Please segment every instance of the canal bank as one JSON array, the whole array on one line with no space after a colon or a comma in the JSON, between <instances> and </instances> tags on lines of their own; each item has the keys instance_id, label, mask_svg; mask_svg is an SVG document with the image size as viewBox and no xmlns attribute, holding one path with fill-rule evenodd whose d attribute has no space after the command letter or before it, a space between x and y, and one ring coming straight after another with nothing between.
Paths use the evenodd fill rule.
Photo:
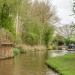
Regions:
<instances>
[{"instance_id":1,"label":"canal bank","mask_svg":"<svg viewBox=\"0 0 75 75\"><path fill-rule=\"evenodd\" d=\"M47 65L51 68L53 68L57 73L58 71L59 75L75 75L75 66L74 68L75 64L75 53L69 53L71 54L67 54L63 56L53 57L52 59L52 57L47 60Z\"/></svg>"},{"instance_id":2,"label":"canal bank","mask_svg":"<svg viewBox=\"0 0 75 75\"><path fill-rule=\"evenodd\" d=\"M56 73L58 74L56 75L61 75L63 74L58 71L60 70L58 70L51 65L46 62L47 63L45 63L47 67Z\"/></svg>"}]
</instances>

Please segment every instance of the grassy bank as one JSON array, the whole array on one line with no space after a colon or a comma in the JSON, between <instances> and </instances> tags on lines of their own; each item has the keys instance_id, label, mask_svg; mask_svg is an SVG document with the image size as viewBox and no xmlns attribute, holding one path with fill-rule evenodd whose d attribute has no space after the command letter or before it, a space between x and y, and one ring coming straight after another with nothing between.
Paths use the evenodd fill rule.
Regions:
<instances>
[{"instance_id":1,"label":"grassy bank","mask_svg":"<svg viewBox=\"0 0 75 75\"><path fill-rule=\"evenodd\" d=\"M67 55L59 57L51 58L50 57L47 61L47 64L50 66L54 68L58 71L59 71L60 74L65 75L75 75L75 54L69 54Z\"/></svg>"}]
</instances>

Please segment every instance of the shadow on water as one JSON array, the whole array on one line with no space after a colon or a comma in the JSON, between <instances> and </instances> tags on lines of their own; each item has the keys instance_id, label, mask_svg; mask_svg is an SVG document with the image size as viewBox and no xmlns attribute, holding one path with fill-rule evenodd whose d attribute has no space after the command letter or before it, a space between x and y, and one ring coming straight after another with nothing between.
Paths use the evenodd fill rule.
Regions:
<instances>
[{"instance_id":1,"label":"shadow on water","mask_svg":"<svg viewBox=\"0 0 75 75\"><path fill-rule=\"evenodd\" d=\"M0 75L58 75L56 73L49 69L48 69L46 65L44 65L45 61L45 52L43 51L39 51L35 52L28 52L25 54L24 54L17 56L13 59L3 60L0 61Z\"/></svg>"}]
</instances>

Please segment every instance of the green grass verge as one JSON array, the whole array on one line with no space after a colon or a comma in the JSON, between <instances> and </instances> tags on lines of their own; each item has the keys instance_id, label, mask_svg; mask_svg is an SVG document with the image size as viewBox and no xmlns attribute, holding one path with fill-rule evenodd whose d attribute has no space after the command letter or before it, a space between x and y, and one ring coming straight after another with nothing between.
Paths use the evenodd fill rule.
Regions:
<instances>
[{"instance_id":1,"label":"green grass verge","mask_svg":"<svg viewBox=\"0 0 75 75\"><path fill-rule=\"evenodd\" d=\"M68 54L64 56L52 58L50 58L47 60L47 64L54 68L58 71L59 71L60 74L65 75L75 75L75 53L73 54Z\"/></svg>"}]
</instances>

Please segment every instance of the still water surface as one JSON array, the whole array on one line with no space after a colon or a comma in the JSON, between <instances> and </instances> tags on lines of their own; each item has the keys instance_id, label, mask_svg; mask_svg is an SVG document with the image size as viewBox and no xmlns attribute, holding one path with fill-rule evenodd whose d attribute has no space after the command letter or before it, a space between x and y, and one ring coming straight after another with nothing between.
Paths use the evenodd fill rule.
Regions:
<instances>
[{"instance_id":1,"label":"still water surface","mask_svg":"<svg viewBox=\"0 0 75 75\"><path fill-rule=\"evenodd\" d=\"M41 51L37 51L39 52L29 52L25 54L21 54L21 55L15 57L14 59L0 60L0 75L58 75L50 69L46 67L48 66L45 65L45 52Z\"/></svg>"}]
</instances>

